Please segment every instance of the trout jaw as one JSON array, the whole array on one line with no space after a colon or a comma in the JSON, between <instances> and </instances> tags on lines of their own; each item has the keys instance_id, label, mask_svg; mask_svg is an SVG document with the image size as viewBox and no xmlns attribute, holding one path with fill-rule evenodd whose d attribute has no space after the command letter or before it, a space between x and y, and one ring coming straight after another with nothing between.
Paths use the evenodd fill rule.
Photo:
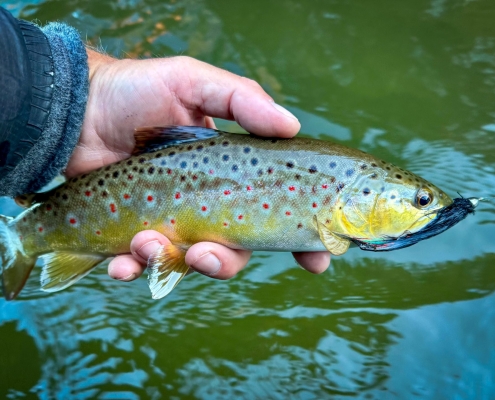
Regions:
<instances>
[{"instance_id":1,"label":"trout jaw","mask_svg":"<svg viewBox=\"0 0 495 400\"><path fill-rule=\"evenodd\" d=\"M389 251L407 247L417 243L425 239L438 235L456 224L462 220L468 215L473 213L480 199L470 198L472 199L456 198L453 203L439 210L433 220L421 229L414 233L404 232L404 234L398 237L385 237L374 240L368 240L348 238L363 250L370 251Z\"/></svg>"}]
</instances>

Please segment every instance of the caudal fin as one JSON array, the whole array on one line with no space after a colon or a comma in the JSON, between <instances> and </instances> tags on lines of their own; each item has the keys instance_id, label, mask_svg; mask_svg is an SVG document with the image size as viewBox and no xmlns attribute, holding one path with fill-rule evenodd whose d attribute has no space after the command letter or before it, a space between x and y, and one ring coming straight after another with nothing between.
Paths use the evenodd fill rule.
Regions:
<instances>
[{"instance_id":1,"label":"caudal fin","mask_svg":"<svg viewBox=\"0 0 495 400\"><path fill-rule=\"evenodd\" d=\"M28 257L23 250L22 244L15 232L15 228L12 223L13 218L0 215L0 257L4 297L8 300L14 299L24 286L27 279L35 263L36 258Z\"/></svg>"}]
</instances>

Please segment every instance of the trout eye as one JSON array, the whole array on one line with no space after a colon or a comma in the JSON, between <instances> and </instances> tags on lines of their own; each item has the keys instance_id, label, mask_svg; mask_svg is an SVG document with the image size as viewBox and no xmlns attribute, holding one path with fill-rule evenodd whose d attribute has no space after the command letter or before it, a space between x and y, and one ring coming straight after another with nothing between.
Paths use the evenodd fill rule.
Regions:
<instances>
[{"instance_id":1,"label":"trout eye","mask_svg":"<svg viewBox=\"0 0 495 400\"><path fill-rule=\"evenodd\" d=\"M416 206L420 208L424 208L431 204L433 200L433 196L431 192L425 189L420 189L417 194L416 197Z\"/></svg>"}]
</instances>

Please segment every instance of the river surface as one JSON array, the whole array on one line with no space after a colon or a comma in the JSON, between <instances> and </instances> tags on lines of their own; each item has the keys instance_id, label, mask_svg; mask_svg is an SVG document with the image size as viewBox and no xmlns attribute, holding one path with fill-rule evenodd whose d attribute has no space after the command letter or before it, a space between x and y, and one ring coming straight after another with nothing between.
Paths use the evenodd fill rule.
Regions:
<instances>
[{"instance_id":1,"label":"river surface","mask_svg":"<svg viewBox=\"0 0 495 400\"><path fill-rule=\"evenodd\" d=\"M484 399L495 399L495 202L483 202L473 216L439 236L396 252L376 254L353 249L343 256L333 258L331 268L319 277L299 269L289 254L255 253L247 268L231 281L217 281L198 274L189 275L171 295L160 301L151 300L145 277L128 284L110 280L103 265L70 289L49 295L39 290L39 267L16 302L0 301L0 398L81 399ZM186 54L258 81L280 103L293 112L302 122L301 134L336 141L372 153L425 177L452 195L495 197L495 2L491 0L420 0L414 1L370 0L238 0L137 0L3 1L13 15L42 23L59 19L78 28L84 38L115 56L150 57ZM0 213L13 215L20 211L9 199L0 199ZM240 131L233 122L216 121L222 129Z\"/></svg>"}]
</instances>

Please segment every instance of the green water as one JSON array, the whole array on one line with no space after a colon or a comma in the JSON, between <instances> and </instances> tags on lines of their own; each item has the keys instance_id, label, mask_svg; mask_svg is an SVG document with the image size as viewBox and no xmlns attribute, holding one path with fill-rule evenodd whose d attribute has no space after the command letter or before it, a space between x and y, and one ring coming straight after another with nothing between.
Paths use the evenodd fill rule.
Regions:
<instances>
[{"instance_id":1,"label":"green water","mask_svg":"<svg viewBox=\"0 0 495 400\"><path fill-rule=\"evenodd\" d=\"M495 399L495 202L480 205L475 215L443 234L413 247L389 253L375 254L354 249L332 261L331 269L318 277L299 269L287 254L257 253L244 271L231 281L217 281L195 274L183 281L173 294L160 301L152 301L144 278L129 284L112 281L103 266L69 290L49 295L38 291L39 269L33 274L19 300L8 303L0 299L0 398L83 399L320 399L324 398L387 399ZM495 196L495 2L458 0L376 1L177 0L173 2L150 0L94 0L9 2L7 7L17 16L40 21L62 20L77 27L84 37L113 55L152 56L189 55L257 80L277 100L300 118L303 134L336 140L372 153L424 176L454 196ZM1 212L12 215L19 210L6 199L0 201ZM221 128L237 130L232 122L218 122Z\"/></svg>"}]
</instances>

